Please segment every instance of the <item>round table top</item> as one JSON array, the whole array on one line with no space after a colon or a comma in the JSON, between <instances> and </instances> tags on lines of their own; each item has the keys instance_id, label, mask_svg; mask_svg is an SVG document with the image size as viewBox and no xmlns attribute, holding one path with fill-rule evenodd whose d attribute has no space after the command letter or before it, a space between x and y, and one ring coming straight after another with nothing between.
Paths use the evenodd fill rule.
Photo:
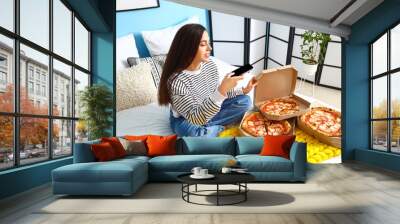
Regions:
<instances>
[{"instance_id":1,"label":"round table top","mask_svg":"<svg viewBox=\"0 0 400 224\"><path fill-rule=\"evenodd\" d=\"M219 173L211 173L215 176L214 178L206 179L194 179L189 176L193 173L188 173L186 174L178 175L177 180L183 183L190 184L227 184L246 183L251 182L255 180L254 176L248 173L225 173L227 174Z\"/></svg>"}]
</instances>

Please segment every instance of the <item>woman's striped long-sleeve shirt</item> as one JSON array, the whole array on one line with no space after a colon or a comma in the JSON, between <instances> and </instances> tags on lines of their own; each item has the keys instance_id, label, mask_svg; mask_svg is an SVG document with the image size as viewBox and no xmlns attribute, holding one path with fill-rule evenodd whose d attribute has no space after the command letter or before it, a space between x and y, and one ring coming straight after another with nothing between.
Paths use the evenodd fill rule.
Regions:
<instances>
[{"instance_id":1,"label":"woman's striped long-sleeve shirt","mask_svg":"<svg viewBox=\"0 0 400 224\"><path fill-rule=\"evenodd\" d=\"M220 110L222 102L226 97L220 94L218 90L219 80L219 76L216 64L210 60L209 62L201 63L200 69L194 72L185 70L179 73L172 75L168 83L172 103L171 104L174 117L182 116L190 122L191 124L204 125L216 115ZM233 89L227 93L227 97L231 98L244 93L241 89Z\"/></svg>"}]
</instances>

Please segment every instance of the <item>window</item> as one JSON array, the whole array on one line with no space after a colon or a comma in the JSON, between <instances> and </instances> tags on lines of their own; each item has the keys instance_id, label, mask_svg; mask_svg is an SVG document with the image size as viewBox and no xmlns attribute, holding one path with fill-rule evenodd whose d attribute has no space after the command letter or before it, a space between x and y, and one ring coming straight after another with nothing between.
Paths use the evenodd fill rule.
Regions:
<instances>
[{"instance_id":1,"label":"window","mask_svg":"<svg viewBox=\"0 0 400 224\"><path fill-rule=\"evenodd\" d=\"M42 84L42 96L46 97L46 86L43 86Z\"/></svg>"},{"instance_id":2,"label":"window","mask_svg":"<svg viewBox=\"0 0 400 224\"><path fill-rule=\"evenodd\" d=\"M33 67L31 66L29 66L29 72L28 70L29 79L32 80L34 79L34 74Z\"/></svg>"},{"instance_id":3,"label":"window","mask_svg":"<svg viewBox=\"0 0 400 224\"><path fill-rule=\"evenodd\" d=\"M371 148L374 150L378 150L393 153L400 153L400 91L397 89L400 84L400 62L399 58L400 54L400 24L387 31L370 44L371 62L371 72L370 77L371 87L370 91L371 99L371 113L370 117L371 127Z\"/></svg>"},{"instance_id":4,"label":"window","mask_svg":"<svg viewBox=\"0 0 400 224\"><path fill-rule=\"evenodd\" d=\"M0 53L0 85L0 91L4 92L6 91L7 79L7 67L8 69L7 62L7 56L4 54Z\"/></svg>"},{"instance_id":5,"label":"window","mask_svg":"<svg viewBox=\"0 0 400 224\"><path fill-rule=\"evenodd\" d=\"M1 71L0 72L0 84L2 85L6 85L7 83L7 74L5 72Z\"/></svg>"},{"instance_id":6,"label":"window","mask_svg":"<svg viewBox=\"0 0 400 224\"><path fill-rule=\"evenodd\" d=\"M33 94L34 92L34 83L31 81L29 81L28 84L28 90L29 94Z\"/></svg>"},{"instance_id":7,"label":"window","mask_svg":"<svg viewBox=\"0 0 400 224\"><path fill-rule=\"evenodd\" d=\"M59 0L0 0L0 122L0 170L15 168L24 165L46 161L55 158L72 155L76 135L81 139L87 139L86 125L75 126L79 123L79 113L74 114L76 101L80 97L75 95L80 91L70 87L77 86L88 86L91 74L90 67L90 31L87 27L76 15L67 1ZM15 88L14 79L15 75L19 81L19 87ZM15 64L19 64L18 74L14 73ZM2 88L1 83L6 83L7 87ZM14 107L19 108L18 112L14 111ZM19 94L15 94L15 89L19 90ZM20 58L16 63L13 58ZM15 126L19 131L14 133ZM13 21L19 21L16 25ZM49 85L52 79L53 85ZM19 96L16 100L13 96Z\"/></svg>"}]
</instances>

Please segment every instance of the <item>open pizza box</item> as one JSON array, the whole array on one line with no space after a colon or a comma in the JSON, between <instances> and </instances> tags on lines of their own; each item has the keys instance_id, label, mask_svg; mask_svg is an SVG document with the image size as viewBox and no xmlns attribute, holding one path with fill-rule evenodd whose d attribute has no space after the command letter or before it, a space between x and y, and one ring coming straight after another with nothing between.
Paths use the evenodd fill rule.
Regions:
<instances>
[{"instance_id":1,"label":"open pizza box","mask_svg":"<svg viewBox=\"0 0 400 224\"><path fill-rule=\"evenodd\" d=\"M333 137L327 136L311 128L304 123L300 118L301 117L297 117L297 127L309 135L313 136L315 138L321 142L329 145L334 147L341 148L341 137Z\"/></svg>"},{"instance_id":2,"label":"open pizza box","mask_svg":"<svg viewBox=\"0 0 400 224\"><path fill-rule=\"evenodd\" d=\"M254 136L242 128L243 123L246 117L253 113L257 113L259 111L247 111L243 117L240 123L239 129L242 134L242 135L250 137L256 137L258 136ZM293 119L288 119L289 124L291 125L291 129L289 133L287 134L292 135L295 133L295 125L296 121L294 117Z\"/></svg>"},{"instance_id":3,"label":"open pizza box","mask_svg":"<svg viewBox=\"0 0 400 224\"><path fill-rule=\"evenodd\" d=\"M287 98L292 97L297 103L299 107L299 111L291 114L283 115L275 115L267 114L262 112L265 117L270 120L283 120L299 116L303 114L308 110L310 106L310 102L294 94L297 78L297 69L290 65L280 67L266 70L264 70L258 75L256 77L258 81L258 84L255 88L254 104L259 110L261 105L267 100L278 98Z\"/></svg>"}]
</instances>

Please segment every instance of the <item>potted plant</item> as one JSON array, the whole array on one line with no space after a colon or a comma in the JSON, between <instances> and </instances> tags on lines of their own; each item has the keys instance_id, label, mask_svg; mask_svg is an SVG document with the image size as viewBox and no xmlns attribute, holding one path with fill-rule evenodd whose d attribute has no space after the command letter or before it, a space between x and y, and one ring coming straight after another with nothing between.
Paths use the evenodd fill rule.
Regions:
<instances>
[{"instance_id":1,"label":"potted plant","mask_svg":"<svg viewBox=\"0 0 400 224\"><path fill-rule=\"evenodd\" d=\"M331 39L329 34L326 34L318 32L310 31L306 31L303 35L303 42L301 45L301 53L303 65L303 71L305 75L311 75L315 73L317 69L318 64L322 64L326 53L328 43Z\"/></svg>"},{"instance_id":2,"label":"potted plant","mask_svg":"<svg viewBox=\"0 0 400 224\"><path fill-rule=\"evenodd\" d=\"M80 106L82 109L82 118L88 130L88 134L89 140L91 140L107 136L110 136L110 134L107 130L112 126L112 122L111 118L113 113L112 109L113 107L113 100L112 93L106 85L96 84L85 88L80 94Z\"/></svg>"}]
</instances>

